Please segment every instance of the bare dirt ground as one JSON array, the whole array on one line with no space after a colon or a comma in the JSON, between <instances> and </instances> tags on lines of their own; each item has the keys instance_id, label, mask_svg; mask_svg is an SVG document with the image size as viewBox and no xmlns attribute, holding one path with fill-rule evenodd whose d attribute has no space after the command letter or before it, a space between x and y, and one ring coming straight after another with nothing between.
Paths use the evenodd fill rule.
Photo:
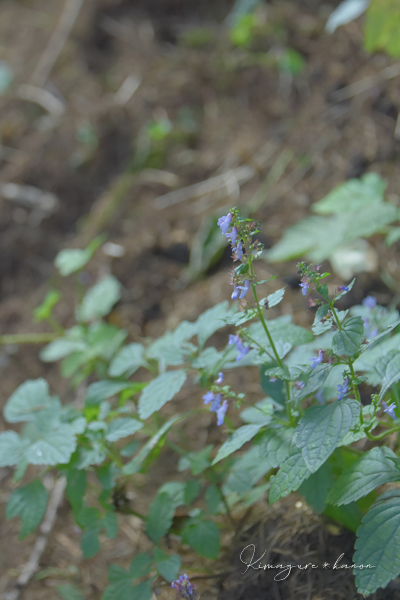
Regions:
<instances>
[{"instance_id":1,"label":"bare dirt ground","mask_svg":"<svg viewBox=\"0 0 400 600\"><path fill-rule=\"evenodd\" d=\"M317 1L289 2L277 0L259 10L266 29L249 50L231 47L224 22L233 4L229 1L192 3L188 0L86 0L56 62L42 82L39 66L64 6L47 0L4 0L0 5L0 60L6 60L14 72L14 83L0 98L0 183L29 185L54 194L58 200L50 210L0 196L0 334L48 331L45 326L32 324L32 312L45 296L48 279L66 293L55 312L65 326L72 321L72 294L67 284L59 281L52 262L60 248L82 245L101 231L126 250L122 258L113 258L99 252L86 274L88 285L101 273L111 270L123 284L123 296L109 320L127 330L131 341L157 336L183 319L193 320L204 310L230 296L227 278L230 262L228 252L210 269L195 279L187 277L190 252L206 219L234 204L244 207L258 191L262 200L256 216L263 224L263 240L268 248L279 239L284 228L305 215L311 205L340 182L373 169L388 181L388 194L399 203L400 173L398 166L400 144L393 135L400 104L399 76L386 80L381 72L394 61L383 55L367 56L362 47L362 27L357 21L328 36L323 30L329 7ZM352 537L303 509L295 511L296 496L273 510L261 501L250 515L238 540L222 528L225 556L215 564L206 563L178 546L186 570L195 576L203 598L246 600L270 597L278 600L358 598L350 571L336 579L323 575L305 581L292 577L286 586L278 586L262 575L257 579L237 577L238 549L268 523L287 535L279 549L296 557L305 543L316 553L351 551ZM107 582L106 573L109 563L127 564L138 550L145 550L149 544L136 517L120 517L120 532L116 540L103 540L101 555L83 563L76 529L66 501L60 508L56 524L40 563L39 572L22 593L23 600L48 600L58 597L54 586L70 581L80 586L89 600L99 599ZM75 395L60 377L58 367L42 363L37 356L39 346L0 346L0 407L22 381L44 376L64 401L71 401ZM19 543L17 521L4 521L4 506L14 486L10 469L1 469L0 594L10 590L34 544L35 534ZM276 289L285 281L290 289L277 314L290 313L297 324L310 323L311 315L299 292L295 263L259 266L266 276L277 274ZM381 304L388 304L393 294L378 275L383 263L393 275L398 267L395 249L386 250L380 238L372 240L380 258L377 273L360 276L349 300L353 304L373 289ZM305 59L305 69L291 81L258 58L271 48L294 47ZM147 506L150 493L166 478L175 477L176 459L166 451L162 462L147 478L135 480L134 499L138 510ZM160 195L221 175L215 191L188 195L187 199L161 209ZM206 416L185 434L195 449L225 436ZM145 134L148 122L167 118L172 124L172 134L150 147ZM254 400L261 398L257 372L232 374L232 380ZM336 93L372 74L375 78L365 91L353 90L340 102ZM23 85L44 86L56 103L48 104ZM180 402L201 403L200 390L188 390ZM173 591L162 585L155 592L163 599L174 598ZM237 169L248 167L253 174L242 184ZM266 192L262 186L267 176L280 170ZM393 589L375 598L400 598L399 592ZM293 153L285 163L284 150Z\"/></svg>"}]
</instances>

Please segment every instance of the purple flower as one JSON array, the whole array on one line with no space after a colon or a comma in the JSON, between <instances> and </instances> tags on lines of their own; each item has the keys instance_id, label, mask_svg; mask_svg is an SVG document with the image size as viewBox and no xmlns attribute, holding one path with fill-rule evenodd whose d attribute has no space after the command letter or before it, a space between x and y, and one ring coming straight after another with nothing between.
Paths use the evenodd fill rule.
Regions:
<instances>
[{"instance_id":1,"label":"purple flower","mask_svg":"<svg viewBox=\"0 0 400 600\"><path fill-rule=\"evenodd\" d=\"M234 245L236 241L237 235L237 231L235 227L233 227L231 232L229 233L225 233L226 237L230 240L231 244Z\"/></svg>"},{"instance_id":2,"label":"purple flower","mask_svg":"<svg viewBox=\"0 0 400 600\"><path fill-rule=\"evenodd\" d=\"M215 397L213 393L210 391L209 391L203 396L204 404L208 404L213 401Z\"/></svg>"},{"instance_id":3,"label":"purple flower","mask_svg":"<svg viewBox=\"0 0 400 600\"><path fill-rule=\"evenodd\" d=\"M226 412L227 412L228 406L228 401L226 400L225 399L221 406L217 409L216 414L217 412L217 425L219 426L223 424Z\"/></svg>"},{"instance_id":4,"label":"purple flower","mask_svg":"<svg viewBox=\"0 0 400 600\"><path fill-rule=\"evenodd\" d=\"M245 280L244 285L245 286L239 286L239 290L240 288L242 291L239 297L240 299L245 297L249 289L250 285L250 284L249 280Z\"/></svg>"},{"instance_id":5,"label":"purple flower","mask_svg":"<svg viewBox=\"0 0 400 600\"><path fill-rule=\"evenodd\" d=\"M246 347L244 345L239 336L239 335L233 336L235 335L230 335L229 338L229 342L228 342L230 345L235 344L236 348L239 353L236 359L236 362L240 360L251 350L250 346Z\"/></svg>"},{"instance_id":6,"label":"purple flower","mask_svg":"<svg viewBox=\"0 0 400 600\"><path fill-rule=\"evenodd\" d=\"M217 224L221 229L222 233L225 235L228 229L232 219L232 213L227 213L229 214L218 219Z\"/></svg>"},{"instance_id":7,"label":"purple flower","mask_svg":"<svg viewBox=\"0 0 400 600\"><path fill-rule=\"evenodd\" d=\"M325 399L324 394L322 389L320 389L315 395L315 399L317 400L319 404L323 404L325 403Z\"/></svg>"},{"instance_id":8,"label":"purple flower","mask_svg":"<svg viewBox=\"0 0 400 600\"><path fill-rule=\"evenodd\" d=\"M349 291L349 287L344 285L343 286L339 286L338 289L338 291L344 291L348 292Z\"/></svg>"},{"instance_id":9,"label":"purple flower","mask_svg":"<svg viewBox=\"0 0 400 600\"><path fill-rule=\"evenodd\" d=\"M374 337L378 335L379 332L377 327L375 327L371 330L370 324L367 318L363 317L362 318L362 319L364 323L364 327L365 337L369 339Z\"/></svg>"},{"instance_id":10,"label":"purple flower","mask_svg":"<svg viewBox=\"0 0 400 600\"><path fill-rule=\"evenodd\" d=\"M211 404L211 412L217 412L220 406L222 398L222 393L221 395L220 393L216 395Z\"/></svg>"},{"instance_id":11,"label":"purple flower","mask_svg":"<svg viewBox=\"0 0 400 600\"><path fill-rule=\"evenodd\" d=\"M301 283L299 284L302 289L302 295L306 295L309 288L309 283L307 282L303 283Z\"/></svg>"},{"instance_id":12,"label":"purple flower","mask_svg":"<svg viewBox=\"0 0 400 600\"><path fill-rule=\"evenodd\" d=\"M367 296L362 302L362 305L371 310L372 309L376 306L377 302L377 300L376 298L371 296Z\"/></svg>"},{"instance_id":13,"label":"purple flower","mask_svg":"<svg viewBox=\"0 0 400 600\"><path fill-rule=\"evenodd\" d=\"M311 368L313 369L317 367L317 365L321 364L323 360L323 351L321 350L319 350L318 355L318 357L314 357L309 360L313 363L312 364Z\"/></svg>"},{"instance_id":14,"label":"purple flower","mask_svg":"<svg viewBox=\"0 0 400 600\"><path fill-rule=\"evenodd\" d=\"M171 583L171 587L177 590L177 598L184 600L197 600L197 596L195 591L197 586L191 584L187 575L186 574L179 577L179 579Z\"/></svg>"},{"instance_id":15,"label":"purple flower","mask_svg":"<svg viewBox=\"0 0 400 600\"><path fill-rule=\"evenodd\" d=\"M277 381L279 379L275 376L273 376L269 378L269 381L272 382L272 383Z\"/></svg>"},{"instance_id":16,"label":"purple flower","mask_svg":"<svg viewBox=\"0 0 400 600\"><path fill-rule=\"evenodd\" d=\"M395 403L392 403L392 404L388 406L384 401L381 402L383 409L384 407L384 412L388 414L392 419L396 420L397 418L394 409L396 407Z\"/></svg>"},{"instance_id":17,"label":"purple flower","mask_svg":"<svg viewBox=\"0 0 400 600\"><path fill-rule=\"evenodd\" d=\"M346 378L343 383L343 385L337 385L338 392L339 392L338 396L338 400L341 400L348 392L348 387L349 382L348 378Z\"/></svg>"},{"instance_id":18,"label":"purple flower","mask_svg":"<svg viewBox=\"0 0 400 600\"><path fill-rule=\"evenodd\" d=\"M238 299L240 293L239 288L237 285L234 285L234 290L231 296L231 299L235 300Z\"/></svg>"},{"instance_id":19,"label":"purple flower","mask_svg":"<svg viewBox=\"0 0 400 600\"><path fill-rule=\"evenodd\" d=\"M236 259L241 260L243 255L243 246L242 242L239 241L236 247L235 251Z\"/></svg>"},{"instance_id":20,"label":"purple flower","mask_svg":"<svg viewBox=\"0 0 400 600\"><path fill-rule=\"evenodd\" d=\"M224 380L224 376L223 372L219 372L218 375L218 377L215 383L217 384L221 384Z\"/></svg>"}]
</instances>

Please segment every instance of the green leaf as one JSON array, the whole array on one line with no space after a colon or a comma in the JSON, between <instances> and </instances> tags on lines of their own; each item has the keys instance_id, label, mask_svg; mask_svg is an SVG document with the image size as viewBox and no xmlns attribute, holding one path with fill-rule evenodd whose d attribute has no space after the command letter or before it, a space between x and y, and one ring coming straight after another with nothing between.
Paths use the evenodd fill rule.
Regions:
<instances>
[{"instance_id":1,"label":"green leaf","mask_svg":"<svg viewBox=\"0 0 400 600\"><path fill-rule=\"evenodd\" d=\"M110 442L114 442L118 440L131 435L143 427L143 423L136 419L132 418L118 418L113 421L108 427L106 435L106 439Z\"/></svg>"},{"instance_id":2,"label":"green leaf","mask_svg":"<svg viewBox=\"0 0 400 600\"><path fill-rule=\"evenodd\" d=\"M64 584L62 585L56 586L56 590L63 600L84 600L84 596L82 592L76 587L70 584Z\"/></svg>"},{"instance_id":3,"label":"green leaf","mask_svg":"<svg viewBox=\"0 0 400 600\"><path fill-rule=\"evenodd\" d=\"M333 189L330 193L321 200L313 204L312 209L315 213L322 215L350 213L354 211L361 211L365 209L368 204L384 201L384 192L387 185L379 175L375 173L367 173L359 179L351 179Z\"/></svg>"},{"instance_id":4,"label":"green leaf","mask_svg":"<svg viewBox=\"0 0 400 600\"><path fill-rule=\"evenodd\" d=\"M108 463L101 466L97 469L97 476L104 490L111 490L115 488L117 478L120 474L120 470L115 463Z\"/></svg>"},{"instance_id":5,"label":"green leaf","mask_svg":"<svg viewBox=\"0 0 400 600\"><path fill-rule=\"evenodd\" d=\"M148 593L149 585L151 595L151 581L143 582L147 585L138 589L139 586L132 587L132 583L137 579L146 575L151 571L152 559L147 553L141 553L135 557L127 571L118 565L111 565L109 569L108 576L110 583L105 590L102 596L102 600L149 600L151 596L142 595Z\"/></svg>"},{"instance_id":6,"label":"green leaf","mask_svg":"<svg viewBox=\"0 0 400 600\"><path fill-rule=\"evenodd\" d=\"M175 371L170 371L152 380L142 393L139 400L139 405L138 412L141 419L146 419L161 408L177 394L182 387L186 379L186 372L183 370L177 370Z\"/></svg>"},{"instance_id":7,"label":"green leaf","mask_svg":"<svg viewBox=\"0 0 400 600\"><path fill-rule=\"evenodd\" d=\"M333 338L333 350L336 355L340 356L344 354L351 357L355 355L361 349L361 345L364 337L364 324L361 317L351 317L342 325L343 329L338 331Z\"/></svg>"},{"instance_id":8,"label":"green leaf","mask_svg":"<svg viewBox=\"0 0 400 600\"><path fill-rule=\"evenodd\" d=\"M357 538L355 546L356 551L353 557L354 565L370 565L374 568L353 569L356 576L356 585L359 593L369 595L376 591L379 587L384 588L391 579L397 578L400 573L400 490L394 489L385 493L378 498L364 517L361 525L357 531Z\"/></svg>"},{"instance_id":9,"label":"green leaf","mask_svg":"<svg viewBox=\"0 0 400 600\"><path fill-rule=\"evenodd\" d=\"M19 462L30 443L25 440L22 440L16 432L12 431L7 431L0 434L0 467L13 466Z\"/></svg>"},{"instance_id":10,"label":"green leaf","mask_svg":"<svg viewBox=\"0 0 400 600\"><path fill-rule=\"evenodd\" d=\"M330 504L339 505L347 504L365 496L375 488L386 483L400 481L400 470L391 459L397 459L396 455L388 448L382 447L376 447L364 454L352 464L346 468L336 481L327 499Z\"/></svg>"},{"instance_id":11,"label":"green leaf","mask_svg":"<svg viewBox=\"0 0 400 600\"><path fill-rule=\"evenodd\" d=\"M327 495L334 482L333 475L332 476L333 467L329 462L325 462L319 469L303 482L298 491L302 495L303 495L308 505L312 507L316 513L320 514L326 509Z\"/></svg>"},{"instance_id":12,"label":"green leaf","mask_svg":"<svg viewBox=\"0 0 400 600\"><path fill-rule=\"evenodd\" d=\"M152 559L149 554L145 553L139 553L133 560L129 568L129 576L134 580L142 577L146 575L150 572L152 563Z\"/></svg>"},{"instance_id":13,"label":"green leaf","mask_svg":"<svg viewBox=\"0 0 400 600\"><path fill-rule=\"evenodd\" d=\"M111 377L119 377L125 374L129 378L138 368L146 364L143 354L144 348L142 344L136 343L132 343L122 348L115 356L110 365L108 373Z\"/></svg>"},{"instance_id":14,"label":"green leaf","mask_svg":"<svg viewBox=\"0 0 400 600\"><path fill-rule=\"evenodd\" d=\"M169 494L163 491L162 493L157 495L151 504L146 521L146 533L154 543L157 543L159 539L167 533L171 525L175 510L175 506L173 500Z\"/></svg>"},{"instance_id":15,"label":"green leaf","mask_svg":"<svg viewBox=\"0 0 400 600\"><path fill-rule=\"evenodd\" d=\"M396 227L392 229L391 229L387 235L385 239L385 245L390 246L400 240L400 227Z\"/></svg>"},{"instance_id":16,"label":"green leaf","mask_svg":"<svg viewBox=\"0 0 400 600\"><path fill-rule=\"evenodd\" d=\"M130 475L135 473L139 471L142 467L143 463L149 455L152 450L159 444L160 444L163 438L170 428L176 423L185 417L182 415L178 415L168 421L167 421L153 437L149 439L136 456L128 463L124 466L123 471L123 475Z\"/></svg>"},{"instance_id":17,"label":"green leaf","mask_svg":"<svg viewBox=\"0 0 400 600\"><path fill-rule=\"evenodd\" d=\"M110 510L101 521L101 525L105 530L107 537L111 539L115 538L118 532L118 523L116 513Z\"/></svg>"},{"instance_id":18,"label":"green leaf","mask_svg":"<svg viewBox=\"0 0 400 600\"><path fill-rule=\"evenodd\" d=\"M157 561L156 567L159 574L170 583L177 579L181 565L181 560L178 554L173 554L163 560Z\"/></svg>"},{"instance_id":19,"label":"green leaf","mask_svg":"<svg viewBox=\"0 0 400 600\"><path fill-rule=\"evenodd\" d=\"M365 26L364 45L368 52L372 52L378 50L385 50L390 56L395 58L400 56L400 38L399 34L400 26L400 8L397 0L371 0L368 8Z\"/></svg>"},{"instance_id":20,"label":"green leaf","mask_svg":"<svg viewBox=\"0 0 400 600\"><path fill-rule=\"evenodd\" d=\"M85 529L82 534L81 539L81 548L83 555L85 559L93 558L97 554L100 549L100 545L99 538L100 529L98 525L94 525Z\"/></svg>"},{"instance_id":21,"label":"green leaf","mask_svg":"<svg viewBox=\"0 0 400 600\"><path fill-rule=\"evenodd\" d=\"M88 290L76 312L77 321L89 322L107 315L111 310L114 305L120 298L120 285L117 279L110 275L105 277L94 286Z\"/></svg>"},{"instance_id":22,"label":"green leaf","mask_svg":"<svg viewBox=\"0 0 400 600\"><path fill-rule=\"evenodd\" d=\"M335 302L337 301L350 292L355 284L356 278L352 278L354 279L347 285L346 286L347 290L343 290L338 294L335 297ZM340 315L344 312L344 317L347 313L347 311L339 311L336 308L336 313L338 317L340 322L342 322L344 318L343 316L343 318L342 319Z\"/></svg>"},{"instance_id":23,"label":"green leaf","mask_svg":"<svg viewBox=\"0 0 400 600\"><path fill-rule=\"evenodd\" d=\"M217 559L220 549L220 536L218 527L213 521L203 521L199 523L187 523L182 532L183 543L186 543L201 556L212 559Z\"/></svg>"},{"instance_id":24,"label":"green leaf","mask_svg":"<svg viewBox=\"0 0 400 600\"><path fill-rule=\"evenodd\" d=\"M268 305L267 303L268 308L272 308L274 306L278 305L282 300L285 292L285 288L281 288L272 294L268 295L266 301L267 299Z\"/></svg>"},{"instance_id":25,"label":"green leaf","mask_svg":"<svg viewBox=\"0 0 400 600\"><path fill-rule=\"evenodd\" d=\"M67 473L67 478L66 495L74 511L79 509L82 505L83 499L86 489L87 482L85 470L69 469Z\"/></svg>"},{"instance_id":26,"label":"green leaf","mask_svg":"<svg viewBox=\"0 0 400 600\"><path fill-rule=\"evenodd\" d=\"M42 304L34 310L34 321L38 323L50 317L53 308L59 301L61 297L60 293L54 290L50 290L47 294Z\"/></svg>"},{"instance_id":27,"label":"green leaf","mask_svg":"<svg viewBox=\"0 0 400 600\"><path fill-rule=\"evenodd\" d=\"M314 321L312 328L314 334L319 335L324 332L332 328L332 323L333 325L332 319L328 319L325 321L322 320L326 317L329 310L329 305L324 303L318 309L315 316Z\"/></svg>"},{"instance_id":28,"label":"green leaf","mask_svg":"<svg viewBox=\"0 0 400 600\"><path fill-rule=\"evenodd\" d=\"M311 374L306 383L304 387L296 392L295 396L296 400L300 400L304 398L310 394L320 389L327 379L332 369L332 365L325 363L321 363L311 371Z\"/></svg>"},{"instance_id":29,"label":"green leaf","mask_svg":"<svg viewBox=\"0 0 400 600\"><path fill-rule=\"evenodd\" d=\"M147 581L140 583L133 587L132 594L131 598L135 600L151 600L153 595L152 588L152 584L151 580L147 580Z\"/></svg>"},{"instance_id":30,"label":"green leaf","mask_svg":"<svg viewBox=\"0 0 400 600\"><path fill-rule=\"evenodd\" d=\"M116 395L122 391L132 386L132 382L120 382L104 380L105 381L98 381L93 383L88 386L85 401L86 406L98 405L102 401L106 399L110 398Z\"/></svg>"},{"instance_id":31,"label":"green leaf","mask_svg":"<svg viewBox=\"0 0 400 600\"><path fill-rule=\"evenodd\" d=\"M196 498L200 493L201 491L201 485L199 481L195 480L190 480L186 482L184 494L184 501L186 506L189 506Z\"/></svg>"},{"instance_id":32,"label":"green leaf","mask_svg":"<svg viewBox=\"0 0 400 600\"><path fill-rule=\"evenodd\" d=\"M390 350L386 356L377 361L375 368L381 377L382 379L382 387L380 393L380 399L384 399L383 398L386 392L393 384L400 380L400 351L396 350Z\"/></svg>"},{"instance_id":33,"label":"green leaf","mask_svg":"<svg viewBox=\"0 0 400 600\"><path fill-rule=\"evenodd\" d=\"M225 326L225 320L231 316L231 310L228 301L225 300L206 311L197 319L196 323L199 346L203 347L208 338L219 329Z\"/></svg>"},{"instance_id":34,"label":"green leaf","mask_svg":"<svg viewBox=\"0 0 400 600\"><path fill-rule=\"evenodd\" d=\"M243 446L247 442L253 438L256 435L263 425L262 423L260 424L256 424L246 425L241 427L234 432L222 446L219 450L215 458L212 463L213 465L231 454Z\"/></svg>"},{"instance_id":35,"label":"green leaf","mask_svg":"<svg viewBox=\"0 0 400 600\"><path fill-rule=\"evenodd\" d=\"M212 514L217 514L222 501L222 497L219 489L216 485L212 485L206 488L205 499L208 512Z\"/></svg>"},{"instance_id":36,"label":"green leaf","mask_svg":"<svg viewBox=\"0 0 400 600\"><path fill-rule=\"evenodd\" d=\"M46 380L42 378L35 380L28 380L18 387L8 400L4 409L4 416L6 421L10 423L25 421L34 421L36 412L47 407L51 400L49 393L48 384Z\"/></svg>"},{"instance_id":37,"label":"green leaf","mask_svg":"<svg viewBox=\"0 0 400 600\"><path fill-rule=\"evenodd\" d=\"M312 341L314 338L313 334L306 329L295 325L291 321L291 315L286 315L266 322L267 325L272 338L275 344L278 342L284 342L288 343L292 346L298 346ZM255 323L250 325L249 330L250 336L256 341L260 343L268 349L270 346L263 327L261 323Z\"/></svg>"},{"instance_id":38,"label":"green leaf","mask_svg":"<svg viewBox=\"0 0 400 600\"><path fill-rule=\"evenodd\" d=\"M300 486L312 473L307 467L302 454L300 450L293 447L288 458L282 465L276 476L271 477L271 486L269 494L269 503L272 504L280 498L289 495L292 491L296 491Z\"/></svg>"},{"instance_id":39,"label":"green leaf","mask_svg":"<svg viewBox=\"0 0 400 600\"><path fill-rule=\"evenodd\" d=\"M75 450L77 445L76 438L71 427L67 424L60 424L56 429L49 431L40 434L40 438L31 444L27 456L31 464L40 465L48 465L67 464L70 460L72 454Z\"/></svg>"},{"instance_id":40,"label":"green leaf","mask_svg":"<svg viewBox=\"0 0 400 600\"><path fill-rule=\"evenodd\" d=\"M310 407L300 421L296 431L296 444L298 448L302 450L302 455L306 465L309 470L314 473L327 459L332 453L343 438L355 424L360 411L360 405L355 399L345 399L340 401L335 401L327 405Z\"/></svg>"},{"instance_id":41,"label":"green leaf","mask_svg":"<svg viewBox=\"0 0 400 600\"><path fill-rule=\"evenodd\" d=\"M39 480L37 478L27 485L14 490L7 503L6 510L6 519L8 520L16 516L21 518L22 524L19 538L22 539L35 530L37 526L41 523L46 511L48 499L48 492Z\"/></svg>"},{"instance_id":42,"label":"green leaf","mask_svg":"<svg viewBox=\"0 0 400 600\"><path fill-rule=\"evenodd\" d=\"M241 411L240 416L245 423L249 424L266 425L271 422L274 411L274 406L273 401L269 398L267 398L257 403L253 406L250 406Z\"/></svg>"},{"instance_id":43,"label":"green leaf","mask_svg":"<svg viewBox=\"0 0 400 600\"><path fill-rule=\"evenodd\" d=\"M65 249L58 253L55 259L55 266L59 269L61 276L67 276L72 273L77 271L84 267L89 261L91 257L91 253L87 249L83 250L79 249Z\"/></svg>"},{"instance_id":44,"label":"green leaf","mask_svg":"<svg viewBox=\"0 0 400 600\"><path fill-rule=\"evenodd\" d=\"M291 444L295 430L290 427L282 427L278 429L269 429L263 433L260 442L260 456L267 458L272 468L276 468L282 464L286 460L289 455Z\"/></svg>"}]
</instances>

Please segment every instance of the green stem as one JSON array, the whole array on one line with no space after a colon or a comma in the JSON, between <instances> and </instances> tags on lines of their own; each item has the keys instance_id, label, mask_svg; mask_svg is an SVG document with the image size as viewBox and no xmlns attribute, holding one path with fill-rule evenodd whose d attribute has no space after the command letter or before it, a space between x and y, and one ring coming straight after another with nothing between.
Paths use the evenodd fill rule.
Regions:
<instances>
[{"instance_id":1,"label":"green stem","mask_svg":"<svg viewBox=\"0 0 400 600\"><path fill-rule=\"evenodd\" d=\"M356 378L352 359L350 356L347 361L351 373L352 381L352 386L357 399L360 404L360 423L363 424L364 422L362 410L362 404L360 395L358 387L355 382ZM333 304L331 301L329 302L337 327L342 331L343 329L335 309Z\"/></svg>"},{"instance_id":2,"label":"green stem","mask_svg":"<svg viewBox=\"0 0 400 600\"><path fill-rule=\"evenodd\" d=\"M372 434L368 431L365 432L368 438L369 439L375 441L380 440L389 435L392 433L397 432L399 431L399 427L395 427L395 428L390 429L387 431L380 434L376 436Z\"/></svg>"},{"instance_id":3,"label":"green stem","mask_svg":"<svg viewBox=\"0 0 400 600\"><path fill-rule=\"evenodd\" d=\"M256 309L261 323L266 334L274 354L277 362L279 366L283 369L283 364L282 360L279 356L263 315L262 311L260 307L257 294L255 283L251 283L254 299L256 303ZM292 417L290 407L290 387L289 382L285 379L286 395L287 393L286 412L287 416L290 422L292 422ZM250 258L249 263L250 273L253 278L254 275L252 260Z\"/></svg>"},{"instance_id":4,"label":"green stem","mask_svg":"<svg viewBox=\"0 0 400 600\"><path fill-rule=\"evenodd\" d=\"M28 333L26 334L13 334L0 336L0 345L11 344L24 344L28 343L37 344L48 343L59 337L59 333Z\"/></svg>"}]
</instances>

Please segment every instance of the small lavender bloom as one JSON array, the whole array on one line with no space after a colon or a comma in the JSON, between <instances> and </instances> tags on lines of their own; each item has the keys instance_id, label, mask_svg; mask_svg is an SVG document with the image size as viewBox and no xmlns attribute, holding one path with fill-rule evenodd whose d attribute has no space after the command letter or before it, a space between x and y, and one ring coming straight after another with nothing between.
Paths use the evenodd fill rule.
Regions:
<instances>
[{"instance_id":1,"label":"small lavender bloom","mask_svg":"<svg viewBox=\"0 0 400 600\"><path fill-rule=\"evenodd\" d=\"M377 300L376 298L371 296L367 296L362 302L362 305L371 310L372 309L376 306L377 302Z\"/></svg>"},{"instance_id":2,"label":"small lavender bloom","mask_svg":"<svg viewBox=\"0 0 400 600\"><path fill-rule=\"evenodd\" d=\"M315 395L315 399L317 400L319 404L323 404L325 403L325 399L324 394L322 389L320 389Z\"/></svg>"},{"instance_id":3,"label":"small lavender bloom","mask_svg":"<svg viewBox=\"0 0 400 600\"><path fill-rule=\"evenodd\" d=\"M302 289L302 295L306 295L309 288L309 283L307 282L303 283L300 283L299 285Z\"/></svg>"},{"instance_id":4,"label":"small lavender bloom","mask_svg":"<svg viewBox=\"0 0 400 600\"><path fill-rule=\"evenodd\" d=\"M188 576L186 574L179 577L179 579L171 583L171 587L177 590L177 599L188 600L197 600L197 596L195 592L196 586L192 585L189 580Z\"/></svg>"},{"instance_id":5,"label":"small lavender bloom","mask_svg":"<svg viewBox=\"0 0 400 600\"><path fill-rule=\"evenodd\" d=\"M273 383L274 382L276 382L278 378L275 376L273 376L269 378L269 381Z\"/></svg>"},{"instance_id":6,"label":"small lavender bloom","mask_svg":"<svg viewBox=\"0 0 400 600\"><path fill-rule=\"evenodd\" d=\"M235 300L238 299L240 293L239 288L237 285L234 285L234 290L231 296L231 299Z\"/></svg>"},{"instance_id":7,"label":"small lavender bloom","mask_svg":"<svg viewBox=\"0 0 400 600\"><path fill-rule=\"evenodd\" d=\"M341 400L348 392L348 386L349 382L348 378L346 378L343 383L343 385L337 385L338 392L339 392L338 396L338 400Z\"/></svg>"},{"instance_id":8,"label":"small lavender bloom","mask_svg":"<svg viewBox=\"0 0 400 600\"><path fill-rule=\"evenodd\" d=\"M224 376L223 372L219 372L218 375L218 377L215 383L217 384L221 384L224 380Z\"/></svg>"},{"instance_id":9,"label":"small lavender bloom","mask_svg":"<svg viewBox=\"0 0 400 600\"><path fill-rule=\"evenodd\" d=\"M224 401L221 406L220 406L216 412L217 412L217 425L219 426L223 424L225 416L226 413L228 408L228 404L227 400L224 400Z\"/></svg>"},{"instance_id":10,"label":"small lavender bloom","mask_svg":"<svg viewBox=\"0 0 400 600\"><path fill-rule=\"evenodd\" d=\"M394 410L395 406L396 406L395 403L392 403L392 404L388 406L386 403L387 402L382 401L381 403L383 408L384 408L384 412L388 414L392 419L397 420L397 417Z\"/></svg>"},{"instance_id":11,"label":"small lavender bloom","mask_svg":"<svg viewBox=\"0 0 400 600\"><path fill-rule=\"evenodd\" d=\"M240 286L238 287L242 290L239 297L240 299L245 297L249 289L250 285L250 284L249 280L245 280L244 286Z\"/></svg>"},{"instance_id":12,"label":"small lavender bloom","mask_svg":"<svg viewBox=\"0 0 400 600\"><path fill-rule=\"evenodd\" d=\"M228 229L232 219L232 213L227 213L229 214L218 219L217 224L221 229L222 233L225 235Z\"/></svg>"},{"instance_id":13,"label":"small lavender bloom","mask_svg":"<svg viewBox=\"0 0 400 600\"><path fill-rule=\"evenodd\" d=\"M250 346L246 347L244 345L239 336L239 335L233 336L235 335L230 335L229 338L229 342L228 342L230 345L235 344L236 348L239 353L236 359L236 361L240 360L251 350Z\"/></svg>"},{"instance_id":14,"label":"small lavender bloom","mask_svg":"<svg viewBox=\"0 0 400 600\"><path fill-rule=\"evenodd\" d=\"M241 260L243 255L243 246L242 242L239 241L237 245L235 250L236 258L239 260Z\"/></svg>"},{"instance_id":15,"label":"small lavender bloom","mask_svg":"<svg viewBox=\"0 0 400 600\"><path fill-rule=\"evenodd\" d=\"M230 240L231 244L234 245L236 241L237 235L237 231L235 227L233 227L231 232L229 233L225 233L226 237Z\"/></svg>"},{"instance_id":16,"label":"small lavender bloom","mask_svg":"<svg viewBox=\"0 0 400 600\"><path fill-rule=\"evenodd\" d=\"M343 286L339 286L338 289L338 291L344 291L348 292L349 291L349 287L344 285Z\"/></svg>"},{"instance_id":17,"label":"small lavender bloom","mask_svg":"<svg viewBox=\"0 0 400 600\"><path fill-rule=\"evenodd\" d=\"M210 391L209 391L203 396L204 404L208 404L214 400L215 398L214 394Z\"/></svg>"},{"instance_id":18,"label":"small lavender bloom","mask_svg":"<svg viewBox=\"0 0 400 600\"><path fill-rule=\"evenodd\" d=\"M217 412L220 407L221 402L222 398L222 394L218 394L213 400L211 404L211 412Z\"/></svg>"},{"instance_id":19,"label":"small lavender bloom","mask_svg":"<svg viewBox=\"0 0 400 600\"><path fill-rule=\"evenodd\" d=\"M318 355L318 357L314 357L309 360L313 363L312 364L311 368L313 369L317 367L317 365L321 364L323 360L323 351L321 350L319 350Z\"/></svg>"}]
</instances>

